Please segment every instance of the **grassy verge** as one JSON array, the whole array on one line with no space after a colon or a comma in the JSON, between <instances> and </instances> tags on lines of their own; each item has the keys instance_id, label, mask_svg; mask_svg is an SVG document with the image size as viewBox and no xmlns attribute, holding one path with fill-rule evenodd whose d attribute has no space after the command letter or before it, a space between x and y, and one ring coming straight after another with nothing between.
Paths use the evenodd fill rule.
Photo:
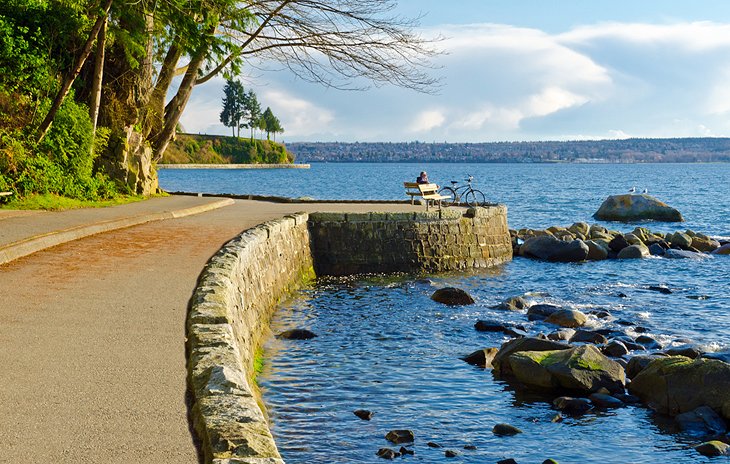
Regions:
<instances>
[{"instance_id":1,"label":"grassy verge","mask_svg":"<svg viewBox=\"0 0 730 464\"><path fill-rule=\"evenodd\" d=\"M52 194L35 194L24 197L12 199L4 204L0 205L0 209L29 210L48 210L57 211L84 208L97 208L113 206L136 202L146 199L144 196L128 195L124 195L108 200L92 201L72 199Z\"/></svg>"}]
</instances>

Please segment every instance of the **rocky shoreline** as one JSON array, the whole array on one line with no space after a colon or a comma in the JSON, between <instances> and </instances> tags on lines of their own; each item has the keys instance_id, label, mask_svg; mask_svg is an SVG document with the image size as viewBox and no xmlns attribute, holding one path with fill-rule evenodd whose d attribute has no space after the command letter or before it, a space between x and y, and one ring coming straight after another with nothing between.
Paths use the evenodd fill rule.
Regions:
<instances>
[{"instance_id":1,"label":"rocky shoreline","mask_svg":"<svg viewBox=\"0 0 730 464\"><path fill-rule=\"evenodd\" d=\"M543 393L552 398L552 406L557 411L553 421L562 421L563 415L578 416L593 410L604 410L632 405L642 405L673 419L679 429L697 439L695 450L705 456L730 455L730 437L728 425L730 418L730 352L708 352L686 340L675 340L670 348L657 338L647 335L648 330L633 323L616 318L606 310L583 312L554 305L538 303L527 296L515 296L504 301L492 309L523 313L528 321L542 321L541 327L553 327L549 333L529 334L525 326L480 320L475 323L475 330L505 333L512 338L498 347L481 348L461 358L467 363L493 370L495 378L505 381L517 388ZM457 295L459 304L467 301L461 291L442 289L434 293L433 300L448 304L443 295ZM600 329L591 329L598 320L610 322Z\"/></svg>"},{"instance_id":2,"label":"rocky shoreline","mask_svg":"<svg viewBox=\"0 0 730 464\"><path fill-rule=\"evenodd\" d=\"M645 227L636 227L632 232L626 233L608 229L598 224L589 224L585 222L577 222L567 227L555 226L544 229L510 229L513 251L513 255L554 262L569 262L596 261L608 259L638 259L654 256L676 259L703 259L719 255L730 255L730 242L718 240L704 234L690 230L667 233L652 231Z\"/></svg>"}]
</instances>

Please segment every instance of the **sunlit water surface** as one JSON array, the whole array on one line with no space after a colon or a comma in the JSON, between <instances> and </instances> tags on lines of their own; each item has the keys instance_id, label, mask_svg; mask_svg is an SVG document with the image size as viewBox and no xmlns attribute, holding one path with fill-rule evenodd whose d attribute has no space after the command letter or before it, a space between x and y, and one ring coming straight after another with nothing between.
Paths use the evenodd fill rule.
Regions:
<instances>
[{"instance_id":1,"label":"sunlit water surface","mask_svg":"<svg viewBox=\"0 0 730 464\"><path fill-rule=\"evenodd\" d=\"M559 304L587 312L593 309L609 310L613 317L607 321L591 318L590 326L621 328L615 320L631 321L670 346L691 341L708 350L728 349L730 256L699 261L658 259L564 264L543 263L519 258L499 268L478 273L441 275L419 280L401 276L319 280L280 309L273 323L274 333L291 328L307 328L320 335L311 341L270 340L266 345L266 365L259 378L281 455L289 463L379 462L375 451L390 444L383 437L390 429L407 428L416 432L415 454L402 459L420 462L444 462L444 448L459 451L457 462L490 463L510 456L521 463L539 463L549 457L564 463L621 463L710 462L692 449L699 439L680 433L671 422L644 408L631 406L552 423L551 396L527 395L494 378L491 372L466 364L458 358L482 347L498 346L506 339L500 334L475 332L473 325L478 318L523 324L532 334L554 330L543 323L528 322L525 313L492 310L491 306L510 296L531 293L533 301ZM316 164L309 170L225 171L160 171L162 187L172 190L313 197L323 199L403 199L402 183L425 168L437 183L472 173L489 199L508 205L510 227L542 227L588 221L606 195L623 192L632 186L648 191L681 210L688 222L684 224L648 224L652 229L665 231L689 228L716 236L730 236L730 220L724 203L730 196L730 165L510 165ZM467 289L478 303L464 307L447 307L429 300L435 288L449 285ZM525 432L513 437L496 437L490 430L498 422L508 422ZM375 412L372 421L360 421L352 411L362 408ZM647 289L652 285L667 285L673 293L665 294ZM606 224L612 228L629 231L634 225ZM425 446L429 440L441 444L442 450ZM463 450L464 445L476 445L476 450Z\"/></svg>"}]
</instances>

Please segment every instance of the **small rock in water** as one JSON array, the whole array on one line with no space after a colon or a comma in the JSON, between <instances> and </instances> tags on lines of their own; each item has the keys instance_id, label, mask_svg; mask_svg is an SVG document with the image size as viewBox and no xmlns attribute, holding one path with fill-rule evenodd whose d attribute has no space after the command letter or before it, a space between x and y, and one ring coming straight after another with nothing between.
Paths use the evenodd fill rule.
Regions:
<instances>
[{"instance_id":1,"label":"small rock in water","mask_svg":"<svg viewBox=\"0 0 730 464\"><path fill-rule=\"evenodd\" d=\"M402 446L399 451L402 456L410 455L414 455L415 453L415 451L404 447Z\"/></svg>"},{"instance_id":2,"label":"small rock in water","mask_svg":"<svg viewBox=\"0 0 730 464\"><path fill-rule=\"evenodd\" d=\"M646 333L650 332L650 329L647 328L642 326L637 326L633 328L634 332L639 333Z\"/></svg>"},{"instance_id":3,"label":"small rock in water","mask_svg":"<svg viewBox=\"0 0 730 464\"><path fill-rule=\"evenodd\" d=\"M453 458L458 456L458 452L457 452L453 450L446 450L444 454L445 454L445 457L449 458Z\"/></svg>"},{"instance_id":4,"label":"small rock in water","mask_svg":"<svg viewBox=\"0 0 730 464\"><path fill-rule=\"evenodd\" d=\"M293 329L282 332L277 335L277 338L281 339L292 340L306 340L311 339L317 337L316 334L306 329Z\"/></svg>"},{"instance_id":5,"label":"small rock in water","mask_svg":"<svg viewBox=\"0 0 730 464\"><path fill-rule=\"evenodd\" d=\"M499 461L498 460L496 464L518 464L517 461L512 458L507 458L509 459L504 459Z\"/></svg>"},{"instance_id":6,"label":"small rock in water","mask_svg":"<svg viewBox=\"0 0 730 464\"><path fill-rule=\"evenodd\" d=\"M478 350L462 358L461 359L469 364L475 365L481 367L488 368L492 367L491 363L498 351L498 348L487 348Z\"/></svg>"},{"instance_id":7,"label":"small rock in water","mask_svg":"<svg viewBox=\"0 0 730 464\"><path fill-rule=\"evenodd\" d=\"M592 331L582 330L577 330L574 335L569 339L570 343L576 343L583 342L581 343L603 344L607 343L606 337L598 333Z\"/></svg>"},{"instance_id":8,"label":"small rock in water","mask_svg":"<svg viewBox=\"0 0 730 464\"><path fill-rule=\"evenodd\" d=\"M474 304L474 300L466 291L453 287L447 287L438 290L432 294L431 299L437 302L448 305L467 305Z\"/></svg>"},{"instance_id":9,"label":"small rock in water","mask_svg":"<svg viewBox=\"0 0 730 464\"><path fill-rule=\"evenodd\" d=\"M434 442L429 442L431 441L427 442L427 446L433 448L442 448L442 446L441 445Z\"/></svg>"},{"instance_id":10,"label":"small rock in water","mask_svg":"<svg viewBox=\"0 0 730 464\"><path fill-rule=\"evenodd\" d=\"M606 356L613 357L620 357L625 355L629 353L629 351L625 345L625 344L620 341L616 340L612 340L601 350Z\"/></svg>"},{"instance_id":11,"label":"small rock in water","mask_svg":"<svg viewBox=\"0 0 730 464\"><path fill-rule=\"evenodd\" d=\"M707 406L702 406L691 411L679 414L675 417L675 421L679 424L680 428L684 431L701 435L720 435L727 432L727 425L723 419L711 408Z\"/></svg>"},{"instance_id":12,"label":"small rock in water","mask_svg":"<svg viewBox=\"0 0 730 464\"><path fill-rule=\"evenodd\" d=\"M664 294L672 294L672 290L665 286L656 286L652 285L647 287L648 290L655 291Z\"/></svg>"},{"instance_id":13,"label":"small rock in water","mask_svg":"<svg viewBox=\"0 0 730 464\"><path fill-rule=\"evenodd\" d=\"M493 429L493 434L501 436L510 436L522 433L522 431L516 427L505 423L500 423L495 425Z\"/></svg>"},{"instance_id":14,"label":"small rock in water","mask_svg":"<svg viewBox=\"0 0 730 464\"><path fill-rule=\"evenodd\" d=\"M641 402L641 399L637 396L631 394L621 393L620 393L612 395L616 398L627 404L636 404Z\"/></svg>"},{"instance_id":15,"label":"small rock in water","mask_svg":"<svg viewBox=\"0 0 730 464\"><path fill-rule=\"evenodd\" d=\"M699 300L705 300L710 299L710 296L706 295L691 295L687 296L688 299Z\"/></svg>"},{"instance_id":16,"label":"small rock in water","mask_svg":"<svg viewBox=\"0 0 730 464\"><path fill-rule=\"evenodd\" d=\"M559 413L558 412L551 420L551 422L556 423L562 422L563 420L563 416Z\"/></svg>"},{"instance_id":17,"label":"small rock in water","mask_svg":"<svg viewBox=\"0 0 730 464\"><path fill-rule=\"evenodd\" d=\"M474 326L477 331L486 332L501 332L512 337L521 338L519 337L524 337L528 334L523 330L516 327L509 327L500 323L496 321L492 321L478 320Z\"/></svg>"},{"instance_id":18,"label":"small rock in water","mask_svg":"<svg viewBox=\"0 0 730 464\"><path fill-rule=\"evenodd\" d=\"M399 456L401 454L389 448L382 448L377 451L376 455L381 458L386 459L390 459L390 460L394 459Z\"/></svg>"},{"instance_id":19,"label":"small rock in water","mask_svg":"<svg viewBox=\"0 0 730 464\"><path fill-rule=\"evenodd\" d=\"M575 310L560 310L553 313L545 319L545 322L550 323L564 327L573 328L579 327L585 324L587 320L586 315L579 311Z\"/></svg>"},{"instance_id":20,"label":"small rock in water","mask_svg":"<svg viewBox=\"0 0 730 464\"><path fill-rule=\"evenodd\" d=\"M385 438L395 444L410 443L414 442L414 433L410 430L400 429L398 430L392 430L386 434Z\"/></svg>"},{"instance_id":21,"label":"small rock in water","mask_svg":"<svg viewBox=\"0 0 730 464\"><path fill-rule=\"evenodd\" d=\"M622 298L626 298L629 296L624 293L619 293L617 296L617 297Z\"/></svg>"},{"instance_id":22,"label":"small rock in water","mask_svg":"<svg viewBox=\"0 0 730 464\"><path fill-rule=\"evenodd\" d=\"M354 411L354 415L358 417L363 420L371 420L373 414L372 412L367 410L360 409Z\"/></svg>"},{"instance_id":23,"label":"small rock in water","mask_svg":"<svg viewBox=\"0 0 730 464\"><path fill-rule=\"evenodd\" d=\"M542 464L559 464L559 462L553 459L545 459Z\"/></svg>"},{"instance_id":24,"label":"small rock in water","mask_svg":"<svg viewBox=\"0 0 730 464\"><path fill-rule=\"evenodd\" d=\"M505 300L492 308L496 309L500 309L514 311L518 311L523 310L529 308L529 304L523 297L519 296L515 296Z\"/></svg>"},{"instance_id":25,"label":"small rock in water","mask_svg":"<svg viewBox=\"0 0 730 464\"><path fill-rule=\"evenodd\" d=\"M625 404L619 399L614 397L607 394L598 393L594 393L588 396L593 404L599 407L606 408L618 408L623 406Z\"/></svg>"},{"instance_id":26,"label":"small rock in water","mask_svg":"<svg viewBox=\"0 0 730 464\"><path fill-rule=\"evenodd\" d=\"M463 449L471 451L477 450L477 447L474 445L464 445Z\"/></svg>"},{"instance_id":27,"label":"small rock in water","mask_svg":"<svg viewBox=\"0 0 730 464\"><path fill-rule=\"evenodd\" d=\"M662 345L655 339L649 336L645 335L641 335L635 339L635 342L640 344L646 348L651 350L654 349L662 349Z\"/></svg>"},{"instance_id":28,"label":"small rock in water","mask_svg":"<svg viewBox=\"0 0 730 464\"><path fill-rule=\"evenodd\" d=\"M553 400L553 405L562 411L569 414L578 415L583 414L592 408L591 404L589 400L584 398L560 397Z\"/></svg>"},{"instance_id":29,"label":"small rock in water","mask_svg":"<svg viewBox=\"0 0 730 464\"><path fill-rule=\"evenodd\" d=\"M531 306L528 310L528 320L532 321L537 320L543 320L552 314L562 309L561 307L549 304L539 304Z\"/></svg>"},{"instance_id":30,"label":"small rock in water","mask_svg":"<svg viewBox=\"0 0 730 464\"><path fill-rule=\"evenodd\" d=\"M703 443L695 447L696 451L705 456L709 456L710 457L727 455L730 449L730 445L727 444L718 440L715 440Z\"/></svg>"},{"instance_id":31,"label":"small rock in water","mask_svg":"<svg viewBox=\"0 0 730 464\"><path fill-rule=\"evenodd\" d=\"M684 356L693 359L700 357L703 353L701 350L694 346L688 345L670 348L663 352L669 356Z\"/></svg>"}]
</instances>

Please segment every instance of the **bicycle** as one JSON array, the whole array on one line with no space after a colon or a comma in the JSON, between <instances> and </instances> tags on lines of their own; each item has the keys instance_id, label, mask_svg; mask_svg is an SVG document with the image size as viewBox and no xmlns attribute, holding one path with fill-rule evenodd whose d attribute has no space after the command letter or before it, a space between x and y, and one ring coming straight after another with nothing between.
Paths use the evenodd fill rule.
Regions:
<instances>
[{"instance_id":1,"label":"bicycle","mask_svg":"<svg viewBox=\"0 0 730 464\"><path fill-rule=\"evenodd\" d=\"M465 185L457 186L458 181L452 180L451 182L452 186L446 186L441 188L438 193L449 198L442 201L442 203L446 206L460 205L462 197L467 205L474 207L482 205L486 203L486 197L481 191L472 187L473 176L469 175L465 181L468 183Z\"/></svg>"}]
</instances>

